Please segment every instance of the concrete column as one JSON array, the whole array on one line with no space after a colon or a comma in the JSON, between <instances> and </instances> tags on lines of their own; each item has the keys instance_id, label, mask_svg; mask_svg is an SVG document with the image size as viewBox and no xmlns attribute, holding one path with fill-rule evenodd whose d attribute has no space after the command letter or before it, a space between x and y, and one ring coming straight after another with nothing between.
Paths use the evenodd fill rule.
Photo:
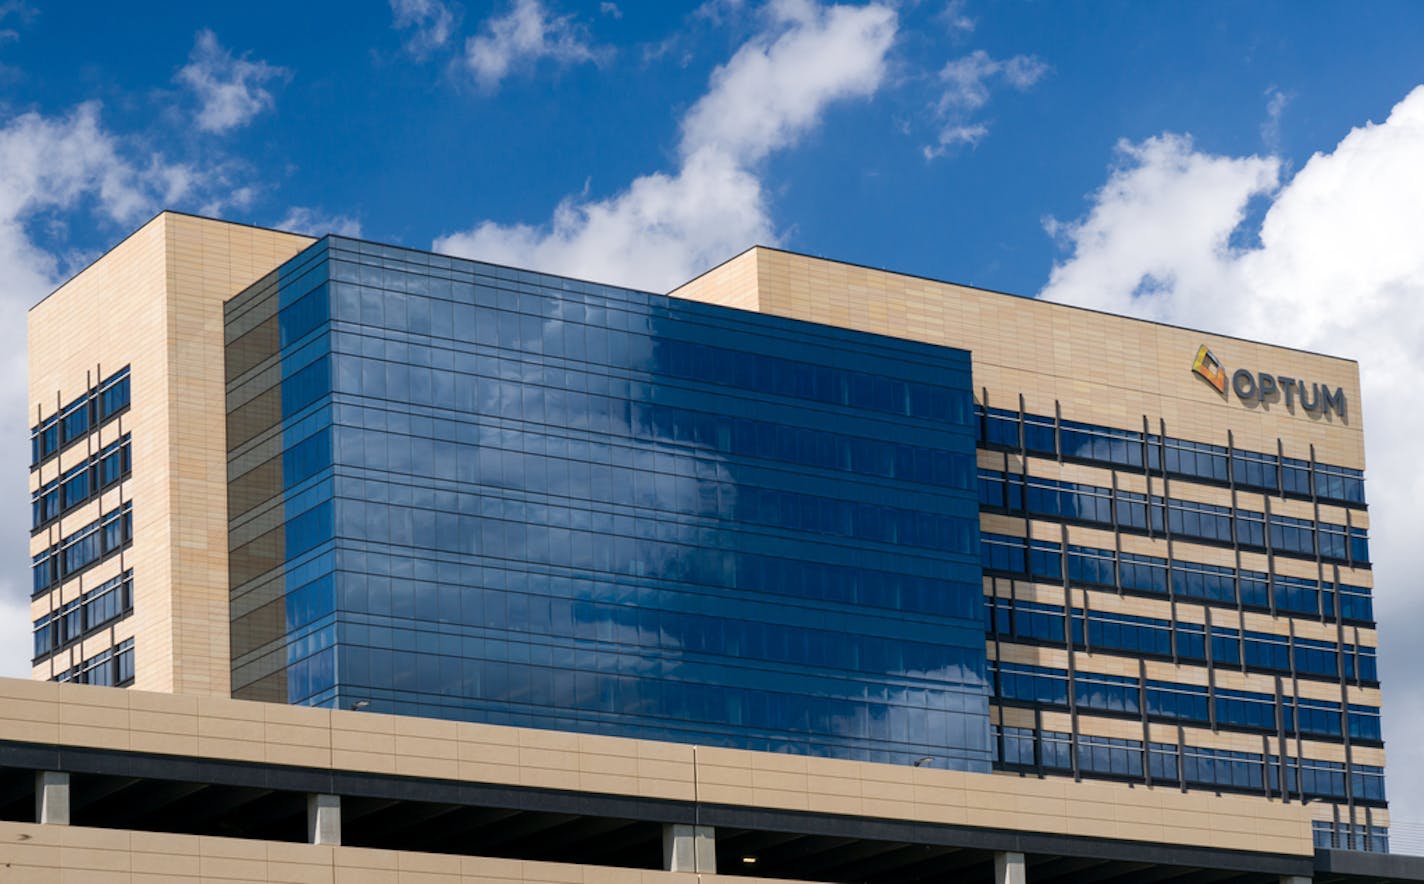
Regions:
<instances>
[{"instance_id":1,"label":"concrete column","mask_svg":"<svg viewBox=\"0 0 1424 884\"><path fill-rule=\"evenodd\" d=\"M714 827L677 824L669 824L663 826L663 843L664 867L667 871L716 873L715 832Z\"/></svg>"},{"instance_id":2,"label":"concrete column","mask_svg":"<svg viewBox=\"0 0 1424 884\"><path fill-rule=\"evenodd\" d=\"M994 858L994 884L1026 884L1026 861L1023 853L1013 852L996 852Z\"/></svg>"},{"instance_id":3,"label":"concrete column","mask_svg":"<svg viewBox=\"0 0 1424 884\"><path fill-rule=\"evenodd\" d=\"M1299 876L1288 875L1280 877L1281 884L1312 884L1313 878L1308 876Z\"/></svg>"},{"instance_id":4,"label":"concrete column","mask_svg":"<svg viewBox=\"0 0 1424 884\"><path fill-rule=\"evenodd\" d=\"M35 791L36 821L41 824L69 825L71 801L70 792L70 778L68 773L45 771L36 772Z\"/></svg>"},{"instance_id":5,"label":"concrete column","mask_svg":"<svg viewBox=\"0 0 1424 884\"><path fill-rule=\"evenodd\" d=\"M308 824L309 844L339 846L341 842L341 827L340 796L325 794L308 794Z\"/></svg>"}]
</instances>

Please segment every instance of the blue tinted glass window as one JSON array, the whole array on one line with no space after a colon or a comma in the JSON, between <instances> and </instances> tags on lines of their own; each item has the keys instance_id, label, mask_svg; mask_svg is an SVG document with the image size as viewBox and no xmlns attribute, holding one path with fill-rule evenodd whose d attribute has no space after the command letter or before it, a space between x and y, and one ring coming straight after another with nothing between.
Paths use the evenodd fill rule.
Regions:
<instances>
[{"instance_id":1,"label":"blue tinted glass window","mask_svg":"<svg viewBox=\"0 0 1424 884\"><path fill-rule=\"evenodd\" d=\"M1236 728L1243 728L1274 731L1276 727L1276 717L1277 707L1275 698L1271 695L1225 689L1217 689L1215 697L1217 721L1224 726Z\"/></svg>"},{"instance_id":2,"label":"blue tinted glass window","mask_svg":"<svg viewBox=\"0 0 1424 884\"><path fill-rule=\"evenodd\" d=\"M49 457L59 450L59 424L57 418L53 418L35 430L32 437L33 461L36 463Z\"/></svg>"},{"instance_id":3,"label":"blue tinted glass window","mask_svg":"<svg viewBox=\"0 0 1424 884\"><path fill-rule=\"evenodd\" d=\"M1029 542L1029 574L1035 577L1050 580L1062 580L1062 548L1060 544L1049 541L1042 541L1034 540Z\"/></svg>"},{"instance_id":4,"label":"blue tinted glass window","mask_svg":"<svg viewBox=\"0 0 1424 884\"><path fill-rule=\"evenodd\" d=\"M1065 771L1072 771L1072 734L1060 732L1044 731L1040 744L1040 751L1043 767L1048 770Z\"/></svg>"},{"instance_id":5,"label":"blue tinted glass window","mask_svg":"<svg viewBox=\"0 0 1424 884\"><path fill-rule=\"evenodd\" d=\"M1299 638L1294 641L1294 661L1297 672L1308 675L1339 677L1341 671L1340 667L1339 650L1337 644Z\"/></svg>"},{"instance_id":6,"label":"blue tinted glass window","mask_svg":"<svg viewBox=\"0 0 1424 884\"><path fill-rule=\"evenodd\" d=\"M1002 766L1020 768L1035 768L1035 739L1034 730L1027 728L1003 727L996 728L999 743L1002 747L996 762Z\"/></svg>"},{"instance_id":7,"label":"blue tinted glass window","mask_svg":"<svg viewBox=\"0 0 1424 884\"><path fill-rule=\"evenodd\" d=\"M1148 681L1146 687L1147 712L1152 716L1166 719L1201 722L1209 720L1207 689L1193 686L1154 681Z\"/></svg>"},{"instance_id":8,"label":"blue tinted glass window","mask_svg":"<svg viewBox=\"0 0 1424 884\"><path fill-rule=\"evenodd\" d=\"M86 435L90 428L90 409L89 398L87 394L64 408L60 413L61 445L66 445Z\"/></svg>"},{"instance_id":9,"label":"blue tinted glass window","mask_svg":"<svg viewBox=\"0 0 1424 884\"><path fill-rule=\"evenodd\" d=\"M1115 558L1110 551L1070 545L1068 553L1068 564L1070 580L1077 584L1096 585L1110 587L1115 585Z\"/></svg>"},{"instance_id":10,"label":"blue tinted glass window","mask_svg":"<svg viewBox=\"0 0 1424 884\"><path fill-rule=\"evenodd\" d=\"M1064 420L1061 425L1060 431L1063 456L1105 463L1123 467L1139 469L1143 466L1143 441L1140 433L1095 426Z\"/></svg>"},{"instance_id":11,"label":"blue tinted glass window","mask_svg":"<svg viewBox=\"0 0 1424 884\"><path fill-rule=\"evenodd\" d=\"M1290 759L1288 766L1292 773L1298 774L1301 791L1309 797L1344 799L1346 795L1345 767L1342 763L1310 759Z\"/></svg>"},{"instance_id":12,"label":"blue tinted glass window","mask_svg":"<svg viewBox=\"0 0 1424 884\"><path fill-rule=\"evenodd\" d=\"M1219 482L1225 482L1228 478L1226 449L1220 446L1169 438L1164 443L1164 467L1166 471L1190 478Z\"/></svg>"},{"instance_id":13,"label":"blue tinted glass window","mask_svg":"<svg viewBox=\"0 0 1424 884\"><path fill-rule=\"evenodd\" d=\"M1230 542L1232 535L1231 508L1180 500L1170 500L1168 507L1168 523L1171 533L1184 537L1221 542Z\"/></svg>"},{"instance_id":14,"label":"blue tinted glass window","mask_svg":"<svg viewBox=\"0 0 1424 884\"><path fill-rule=\"evenodd\" d=\"M1355 799L1366 801L1382 802L1386 799L1384 771L1383 767L1355 764L1352 768L1352 794Z\"/></svg>"},{"instance_id":15,"label":"blue tinted glass window","mask_svg":"<svg viewBox=\"0 0 1424 884\"><path fill-rule=\"evenodd\" d=\"M1175 626L1177 656L1182 660L1206 662L1207 658L1207 641L1205 628L1198 624L1178 622Z\"/></svg>"},{"instance_id":16,"label":"blue tinted glass window","mask_svg":"<svg viewBox=\"0 0 1424 884\"><path fill-rule=\"evenodd\" d=\"M1273 671L1290 672L1290 646L1288 637L1255 632L1245 632L1243 638L1243 652L1246 665L1251 668Z\"/></svg>"},{"instance_id":17,"label":"blue tinted glass window","mask_svg":"<svg viewBox=\"0 0 1424 884\"><path fill-rule=\"evenodd\" d=\"M1246 547L1264 549L1266 544L1266 528L1264 514L1243 510L1237 510L1235 514L1236 518L1236 540L1239 545Z\"/></svg>"},{"instance_id":18,"label":"blue tinted glass window","mask_svg":"<svg viewBox=\"0 0 1424 884\"><path fill-rule=\"evenodd\" d=\"M1087 774L1101 776L1140 779L1142 775L1142 750L1140 741L1125 739L1082 735L1078 740L1080 770Z\"/></svg>"},{"instance_id":19,"label":"blue tinted glass window","mask_svg":"<svg viewBox=\"0 0 1424 884\"><path fill-rule=\"evenodd\" d=\"M1046 705L1067 707L1068 702L1068 684L1066 672L1039 667L1010 664L1001 664L998 669L999 689L997 696L1007 699Z\"/></svg>"},{"instance_id":20,"label":"blue tinted glass window","mask_svg":"<svg viewBox=\"0 0 1424 884\"><path fill-rule=\"evenodd\" d=\"M99 386L98 403L99 422L103 422L117 414L130 404L130 379L127 368Z\"/></svg>"},{"instance_id":21,"label":"blue tinted glass window","mask_svg":"<svg viewBox=\"0 0 1424 884\"><path fill-rule=\"evenodd\" d=\"M1148 754L1149 772L1154 782L1161 783L1176 783L1179 779L1179 748L1176 744L1151 743Z\"/></svg>"},{"instance_id":22,"label":"blue tinted glass window","mask_svg":"<svg viewBox=\"0 0 1424 884\"><path fill-rule=\"evenodd\" d=\"M1089 614L1087 622L1089 642L1093 647L1121 651L1139 655L1170 657L1172 652L1171 621L1094 611Z\"/></svg>"},{"instance_id":23,"label":"blue tinted glass window","mask_svg":"<svg viewBox=\"0 0 1424 884\"><path fill-rule=\"evenodd\" d=\"M1241 593L1241 599L1243 606L1261 609L1268 609L1271 604L1270 576L1266 573L1243 570L1238 573L1238 583Z\"/></svg>"},{"instance_id":24,"label":"blue tinted glass window","mask_svg":"<svg viewBox=\"0 0 1424 884\"><path fill-rule=\"evenodd\" d=\"M1279 487L1278 473L1279 469L1278 458L1274 455L1232 449L1231 454L1234 482L1242 487L1271 492L1277 491Z\"/></svg>"},{"instance_id":25,"label":"blue tinted glass window","mask_svg":"<svg viewBox=\"0 0 1424 884\"><path fill-rule=\"evenodd\" d=\"M1025 602L1016 602L1012 607L1013 637L1025 640L1049 642L1063 644L1065 637L1064 613L1062 607Z\"/></svg>"},{"instance_id":26,"label":"blue tinted glass window","mask_svg":"<svg viewBox=\"0 0 1424 884\"><path fill-rule=\"evenodd\" d=\"M1382 740L1380 712L1378 708L1360 705L1351 704L1348 709L1348 716L1350 735L1352 739L1375 742ZM1338 734L1338 724L1334 733Z\"/></svg>"},{"instance_id":27,"label":"blue tinted glass window","mask_svg":"<svg viewBox=\"0 0 1424 884\"><path fill-rule=\"evenodd\" d=\"M1367 531L1357 528L1350 528L1349 533L1349 557L1352 562L1366 564L1371 561L1370 556Z\"/></svg>"},{"instance_id":28,"label":"blue tinted glass window","mask_svg":"<svg viewBox=\"0 0 1424 884\"><path fill-rule=\"evenodd\" d=\"M125 435L120 441L110 444L100 454L97 464L98 479L97 484L100 489L109 487L119 481L131 472L131 457L129 436Z\"/></svg>"},{"instance_id":29,"label":"blue tinted glass window","mask_svg":"<svg viewBox=\"0 0 1424 884\"><path fill-rule=\"evenodd\" d=\"M1184 562L1174 564L1172 571L1173 587L1174 592L1183 597L1207 600L1230 604L1236 601L1236 572L1233 568Z\"/></svg>"},{"instance_id":30,"label":"blue tinted glass window","mask_svg":"<svg viewBox=\"0 0 1424 884\"><path fill-rule=\"evenodd\" d=\"M1357 655L1353 659L1354 673L1347 671L1346 676L1349 677L1353 676L1364 681L1375 682L1379 680L1376 649L1362 646L1357 649ZM1347 660L1352 659L1347 655Z\"/></svg>"},{"instance_id":31,"label":"blue tinted glass window","mask_svg":"<svg viewBox=\"0 0 1424 884\"><path fill-rule=\"evenodd\" d=\"M1261 754L1188 746L1182 754L1183 777L1189 785L1217 789L1245 791L1260 791L1263 787L1265 775L1265 760Z\"/></svg>"},{"instance_id":32,"label":"blue tinted glass window","mask_svg":"<svg viewBox=\"0 0 1424 884\"><path fill-rule=\"evenodd\" d=\"M301 410L316 401L321 397L330 394L331 387L329 358L323 357L283 380L281 391L283 414L292 414ZM403 390L395 391L395 395L402 395L407 391Z\"/></svg>"},{"instance_id":33,"label":"blue tinted glass window","mask_svg":"<svg viewBox=\"0 0 1424 884\"><path fill-rule=\"evenodd\" d=\"M1320 585L1314 581L1277 575L1272 578L1275 588L1274 594L1275 604L1278 610L1306 614L1317 614L1320 610Z\"/></svg>"},{"instance_id":34,"label":"blue tinted glass window","mask_svg":"<svg viewBox=\"0 0 1424 884\"><path fill-rule=\"evenodd\" d=\"M1317 496L1323 499L1362 505L1365 501L1364 494L1363 473L1357 470L1321 464L1315 464L1315 489Z\"/></svg>"},{"instance_id":35,"label":"blue tinted glass window","mask_svg":"<svg viewBox=\"0 0 1424 884\"><path fill-rule=\"evenodd\" d=\"M1120 568L1122 587L1137 590L1165 594L1167 590L1167 568L1165 559L1126 553L1120 555Z\"/></svg>"},{"instance_id":36,"label":"blue tinted glass window","mask_svg":"<svg viewBox=\"0 0 1424 884\"><path fill-rule=\"evenodd\" d=\"M61 511L61 498L59 482L55 480L36 490L32 497L32 528L38 528L59 516Z\"/></svg>"},{"instance_id":37,"label":"blue tinted glass window","mask_svg":"<svg viewBox=\"0 0 1424 884\"><path fill-rule=\"evenodd\" d=\"M991 408L984 411L984 435L983 440L987 445L1015 449L1019 449L1019 416L1017 412Z\"/></svg>"},{"instance_id":38,"label":"blue tinted glass window","mask_svg":"<svg viewBox=\"0 0 1424 884\"><path fill-rule=\"evenodd\" d=\"M1368 588L1339 585L1340 614L1343 619L1353 620L1368 623L1374 623L1372 597Z\"/></svg>"},{"instance_id":39,"label":"blue tinted glass window","mask_svg":"<svg viewBox=\"0 0 1424 884\"><path fill-rule=\"evenodd\" d=\"M999 571L1011 573L1025 573L1027 566L1027 555L1028 545L1026 539L994 534L984 533L981 537L981 564L985 571Z\"/></svg>"},{"instance_id":40,"label":"blue tinted glass window","mask_svg":"<svg viewBox=\"0 0 1424 884\"><path fill-rule=\"evenodd\" d=\"M1026 450L1033 452L1047 454L1054 454L1057 450L1057 444L1053 418L1033 415L1025 415L1023 430Z\"/></svg>"},{"instance_id":41,"label":"blue tinted glass window","mask_svg":"<svg viewBox=\"0 0 1424 884\"><path fill-rule=\"evenodd\" d=\"M1242 648L1241 633L1237 630L1218 627L1213 627L1211 632L1212 658L1214 665L1221 666L1237 666L1241 664L1242 658Z\"/></svg>"},{"instance_id":42,"label":"blue tinted glass window","mask_svg":"<svg viewBox=\"0 0 1424 884\"><path fill-rule=\"evenodd\" d=\"M77 469L67 472L61 480L63 509L68 509L81 503L89 497L91 492L89 464L85 464Z\"/></svg>"},{"instance_id":43,"label":"blue tinted glass window","mask_svg":"<svg viewBox=\"0 0 1424 884\"><path fill-rule=\"evenodd\" d=\"M1137 714L1140 708L1138 679L1133 678L1104 675L1093 673L1077 673L1074 677L1075 699L1079 707L1103 712L1125 714Z\"/></svg>"},{"instance_id":44,"label":"blue tinted glass window","mask_svg":"<svg viewBox=\"0 0 1424 884\"><path fill-rule=\"evenodd\" d=\"M310 293L301 297L294 303L282 309L279 314L279 326L280 346L286 347L299 341L307 335L314 331L329 319L329 292L326 285L320 285Z\"/></svg>"},{"instance_id":45,"label":"blue tinted glass window","mask_svg":"<svg viewBox=\"0 0 1424 884\"><path fill-rule=\"evenodd\" d=\"M1282 458L1282 485L1285 492L1292 495L1304 497L1309 497L1311 490L1310 465L1307 461L1291 458Z\"/></svg>"},{"instance_id":46,"label":"blue tinted glass window","mask_svg":"<svg viewBox=\"0 0 1424 884\"><path fill-rule=\"evenodd\" d=\"M1300 734L1338 738L1342 736L1341 708L1339 703L1301 698L1296 698L1294 702L1295 724Z\"/></svg>"}]
</instances>

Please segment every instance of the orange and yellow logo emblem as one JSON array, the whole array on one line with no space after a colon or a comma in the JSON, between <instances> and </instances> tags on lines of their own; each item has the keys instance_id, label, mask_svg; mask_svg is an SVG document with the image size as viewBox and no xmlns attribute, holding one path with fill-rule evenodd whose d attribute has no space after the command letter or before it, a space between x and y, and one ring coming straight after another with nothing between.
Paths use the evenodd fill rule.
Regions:
<instances>
[{"instance_id":1,"label":"orange and yellow logo emblem","mask_svg":"<svg viewBox=\"0 0 1424 884\"><path fill-rule=\"evenodd\" d=\"M1227 380L1224 367L1204 343L1199 349L1194 360L1192 367L1193 372L1200 376L1222 395L1226 395L1226 388Z\"/></svg>"}]
</instances>

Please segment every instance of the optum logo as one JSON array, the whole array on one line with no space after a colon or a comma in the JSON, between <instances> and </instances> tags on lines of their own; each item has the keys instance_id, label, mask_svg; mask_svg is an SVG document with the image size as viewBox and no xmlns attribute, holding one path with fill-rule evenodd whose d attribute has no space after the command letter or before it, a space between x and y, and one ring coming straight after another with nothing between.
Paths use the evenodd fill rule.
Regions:
<instances>
[{"instance_id":1,"label":"optum logo","mask_svg":"<svg viewBox=\"0 0 1424 884\"><path fill-rule=\"evenodd\" d=\"M1344 420L1346 416L1346 400L1342 388L1313 383L1283 375L1239 369L1231 373L1228 381L1227 369L1204 343L1198 350L1191 370L1225 398L1228 394L1228 389L1247 405L1263 405L1283 403L1288 411L1294 411L1297 404L1309 413L1327 416L1333 412Z\"/></svg>"}]
</instances>

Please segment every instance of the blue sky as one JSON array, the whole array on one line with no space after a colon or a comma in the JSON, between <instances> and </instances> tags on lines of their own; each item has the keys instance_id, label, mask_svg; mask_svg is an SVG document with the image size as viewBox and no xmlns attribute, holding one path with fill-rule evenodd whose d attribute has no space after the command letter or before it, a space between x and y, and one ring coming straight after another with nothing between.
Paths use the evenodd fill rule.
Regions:
<instances>
[{"instance_id":1,"label":"blue sky","mask_svg":"<svg viewBox=\"0 0 1424 884\"><path fill-rule=\"evenodd\" d=\"M320 233L328 230L665 290L757 241L840 259L1359 357L1364 380L1392 793L1398 816L1424 819L1424 753L1409 736L1424 727L1422 599L1414 590L1424 561L1415 502L1424 495L1414 452L1424 429L1418 384L1424 328L1424 120L1424 4L1399 2L994 3L896 0L835 6L810 0L641 2L391 0L387 3L128 4L0 0L0 297L13 319L0 339L13 378L23 378L20 311L162 207ZM16 544L0 579L17 608L24 596L23 508L0 514ZM19 380L0 392L0 407L17 416L26 396ZM23 462L23 439L5 438L6 460ZM6 497L24 501L19 477L10 477ZM4 633L23 644L23 614ZM17 655L3 671L25 671Z\"/></svg>"},{"instance_id":2,"label":"blue sky","mask_svg":"<svg viewBox=\"0 0 1424 884\"><path fill-rule=\"evenodd\" d=\"M225 217L275 225L303 206L321 218L354 218L368 237L420 246L484 220L539 223L568 195L611 196L638 176L674 165L682 113L707 91L709 74L767 24L758 4L620 3L616 14L595 3L543 3L545 14L588 50L595 61L544 58L519 64L493 89L481 88L462 59L467 43L512 6L502 0L454 7L448 40L418 55L405 48L415 31L395 28L392 10L381 4L202 5L141 4L0 4L11 37L0 42L0 109L64 115L82 102L101 101L100 121L136 163L152 151L226 180L178 204L199 210L227 189L253 188L251 203L222 206ZM769 194L772 229L785 247L1025 294L1038 292L1060 250L1044 229L1043 218L1076 219L1103 180L1117 140L1189 132L1203 151L1234 154L1275 152L1295 167L1365 120L1382 119L1418 80L1424 10L1409 4L1078 3L961 4L947 16L944 2L897 5L896 37L875 95L827 103L818 125L759 165ZM233 128L207 133L192 126L198 99L178 76L206 28L224 52L282 70L251 85L269 92L271 104ZM983 107L955 112L956 124L987 127L977 143L956 145L933 161L922 155L946 123L934 108L947 89L938 75L946 63L983 51L992 59L1034 58L1044 72L1025 89L990 75ZM40 237L48 248L88 254L122 235L134 218L99 224L81 200L60 237ZM1275 94L1284 97L1273 144L1264 136Z\"/></svg>"}]
</instances>

